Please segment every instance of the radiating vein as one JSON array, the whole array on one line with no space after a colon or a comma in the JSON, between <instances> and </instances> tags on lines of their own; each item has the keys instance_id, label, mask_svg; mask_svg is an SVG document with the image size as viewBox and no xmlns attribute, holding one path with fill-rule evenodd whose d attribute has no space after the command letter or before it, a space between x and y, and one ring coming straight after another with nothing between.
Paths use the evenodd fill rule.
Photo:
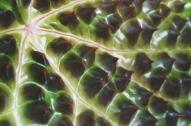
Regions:
<instances>
[{"instance_id":1,"label":"radiating vein","mask_svg":"<svg viewBox=\"0 0 191 126\"><path fill-rule=\"evenodd\" d=\"M20 117L18 113L18 101L19 87L20 83L21 71L23 62L24 54L24 50L26 43L28 35L28 33L26 33L23 38L23 39L20 44L19 51L18 61L18 65L16 71L16 86L14 91L13 92L13 111L14 117L16 121L16 126L22 126L20 119Z\"/></svg>"},{"instance_id":2,"label":"radiating vein","mask_svg":"<svg viewBox=\"0 0 191 126\"><path fill-rule=\"evenodd\" d=\"M21 27L11 28L4 30L0 31L0 34L5 34L13 32L19 32L25 29L24 28L23 26L19 26Z\"/></svg>"},{"instance_id":3,"label":"radiating vein","mask_svg":"<svg viewBox=\"0 0 191 126\"><path fill-rule=\"evenodd\" d=\"M35 19L35 23L38 23L51 16L52 15L53 15L60 12L68 9L79 4L82 4L88 1L91 1L89 0L74 0L76 1L69 2L69 3L62 6L57 9L55 9L44 14L40 16Z\"/></svg>"},{"instance_id":4,"label":"radiating vein","mask_svg":"<svg viewBox=\"0 0 191 126\"><path fill-rule=\"evenodd\" d=\"M28 8L29 8L28 11L28 16L29 14L28 21L30 24L32 20L32 10L33 0L31 0L31 2Z\"/></svg>"},{"instance_id":5,"label":"radiating vein","mask_svg":"<svg viewBox=\"0 0 191 126\"><path fill-rule=\"evenodd\" d=\"M54 29L50 29L44 28L38 27L40 28L36 28L40 31L51 34L55 34L60 35L64 37L70 37L68 38L79 40L81 44L82 43L94 47L98 48L106 52L111 53L115 55L121 55L122 57L122 54L136 54L138 52L151 53L156 53L165 52L172 53L182 51L184 48L184 51L191 51L191 48L189 46L185 47L178 46L175 48L170 48L166 47L162 48L147 47L140 48L142 47L130 48L126 48L125 50L123 49L115 49L109 48L93 40L76 35L69 32L62 32Z\"/></svg>"}]
</instances>

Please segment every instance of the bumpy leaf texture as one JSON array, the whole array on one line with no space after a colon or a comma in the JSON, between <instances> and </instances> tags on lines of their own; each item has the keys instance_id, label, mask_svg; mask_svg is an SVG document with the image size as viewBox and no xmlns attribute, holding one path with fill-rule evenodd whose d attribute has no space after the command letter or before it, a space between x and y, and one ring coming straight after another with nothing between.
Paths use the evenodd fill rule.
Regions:
<instances>
[{"instance_id":1,"label":"bumpy leaf texture","mask_svg":"<svg viewBox=\"0 0 191 126\"><path fill-rule=\"evenodd\" d=\"M191 16L191 0L0 0L0 126L191 126Z\"/></svg>"}]
</instances>

